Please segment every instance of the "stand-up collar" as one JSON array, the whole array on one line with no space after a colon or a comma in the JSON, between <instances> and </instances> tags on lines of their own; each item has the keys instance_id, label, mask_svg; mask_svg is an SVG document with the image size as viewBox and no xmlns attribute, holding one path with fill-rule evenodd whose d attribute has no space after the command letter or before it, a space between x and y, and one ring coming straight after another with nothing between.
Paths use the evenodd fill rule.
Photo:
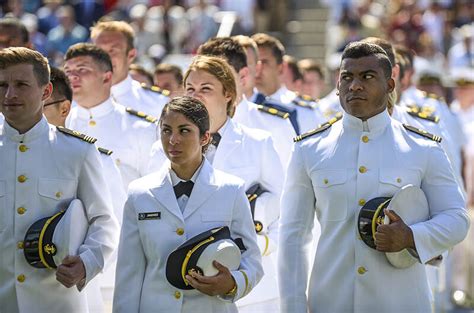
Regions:
<instances>
[{"instance_id":1,"label":"stand-up collar","mask_svg":"<svg viewBox=\"0 0 474 313\"><path fill-rule=\"evenodd\" d=\"M372 117L365 121L364 121L345 112L343 116L343 127L353 129L359 131L377 133L383 131L387 125L389 125L390 121L390 117L387 110L384 111Z\"/></svg>"},{"instance_id":2,"label":"stand-up collar","mask_svg":"<svg viewBox=\"0 0 474 313\"><path fill-rule=\"evenodd\" d=\"M115 97L119 97L130 92L131 92L133 80L129 74L124 80L112 86L111 91L112 95Z\"/></svg>"},{"instance_id":3,"label":"stand-up collar","mask_svg":"<svg viewBox=\"0 0 474 313\"><path fill-rule=\"evenodd\" d=\"M77 107L77 116L82 119L99 118L108 114L114 109L114 104L111 97L110 96L107 100L100 104L94 107L88 109L88 108L81 107L79 104Z\"/></svg>"},{"instance_id":4,"label":"stand-up collar","mask_svg":"<svg viewBox=\"0 0 474 313\"><path fill-rule=\"evenodd\" d=\"M33 141L49 130L49 125L44 115L41 120L29 130L25 134L21 134L14 128L9 125L7 121L4 122L3 128L3 132L7 138L15 142L25 142L25 143Z\"/></svg>"}]
</instances>

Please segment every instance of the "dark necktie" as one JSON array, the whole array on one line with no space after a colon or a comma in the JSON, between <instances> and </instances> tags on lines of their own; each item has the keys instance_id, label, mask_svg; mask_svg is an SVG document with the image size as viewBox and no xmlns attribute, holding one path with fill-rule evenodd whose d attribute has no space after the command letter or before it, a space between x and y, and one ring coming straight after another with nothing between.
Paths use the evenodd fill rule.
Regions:
<instances>
[{"instance_id":1,"label":"dark necktie","mask_svg":"<svg viewBox=\"0 0 474 313\"><path fill-rule=\"evenodd\" d=\"M177 199L179 199L182 195L186 194L189 198L192 191L194 183L191 181L182 181L173 187Z\"/></svg>"},{"instance_id":2,"label":"dark necktie","mask_svg":"<svg viewBox=\"0 0 474 313\"><path fill-rule=\"evenodd\" d=\"M215 146L217 148L219 144L221 139L221 135L218 133L213 133L212 135L212 139L211 144Z\"/></svg>"}]
</instances>

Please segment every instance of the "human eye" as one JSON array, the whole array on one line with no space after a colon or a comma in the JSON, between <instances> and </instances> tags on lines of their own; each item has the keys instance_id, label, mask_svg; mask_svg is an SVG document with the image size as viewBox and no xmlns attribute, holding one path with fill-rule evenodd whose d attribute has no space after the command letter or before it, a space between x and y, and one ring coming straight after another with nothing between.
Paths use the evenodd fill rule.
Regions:
<instances>
[{"instance_id":1,"label":"human eye","mask_svg":"<svg viewBox=\"0 0 474 313\"><path fill-rule=\"evenodd\" d=\"M167 134L171 133L171 130L168 128L162 128L161 131L162 134Z\"/></svg>"},{"instance_id":2,"label":"human eye","mask_svg":"<svg viewBox=\"0 0 474 313\"><path fill-rule=\"evenodd\" d=\"M342 81L348 81L352 78L348 75L341 75L340 78Z\"/></svg>"},{"instance_id":3,"label":"human eye","mask_svg":"<svg viewBox=\"0 0 474 313\"><path fill-rule=\"evenodd\" d=\"M187 94L189 94L193 92L194 92L194 88L188 87L186 89Z\"/></svg>"},{"instance_id":4,"label":"human eye","mask_svg":"<svg viewBox=\"0 0 474 313\"><path fill-rule=\"evenodd\" d=\"M374 75L372 74L366 74L362 77L364 77L364 79L370 79L374 78Z\"/></svg>"},{"instance_id":5,"label":"human eye","mask_svg":"<svg viewBox=\"0 0 474 313\"><path fill-rule=\"evenodd\" d=\"M191 131L187 128L182 128L181 131L181 133L185 134L190 132Z\"/></svg>"}]
</instances>

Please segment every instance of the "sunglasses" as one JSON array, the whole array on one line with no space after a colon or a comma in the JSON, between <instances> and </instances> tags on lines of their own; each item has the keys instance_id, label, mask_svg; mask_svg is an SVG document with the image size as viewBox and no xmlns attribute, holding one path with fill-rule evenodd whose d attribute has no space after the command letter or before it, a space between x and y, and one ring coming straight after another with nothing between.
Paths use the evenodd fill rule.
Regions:
<instances>
[{"instance_id":1,"label":"sunglasses","mask_svg":"<svg viewBox=\"0 0 474 313\"><path fill-rule=\"evenodd\" d=\"M62 102L68 99L61 99L63 100L52 101L54 102L46 103L42 106L45 107L55 104Z\"/></svg>"}]
</instances>

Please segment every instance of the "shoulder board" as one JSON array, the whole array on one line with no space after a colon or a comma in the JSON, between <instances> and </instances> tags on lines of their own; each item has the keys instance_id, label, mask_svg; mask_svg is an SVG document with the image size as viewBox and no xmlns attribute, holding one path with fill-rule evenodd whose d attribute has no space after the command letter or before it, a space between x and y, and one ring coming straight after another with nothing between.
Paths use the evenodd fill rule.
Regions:
<instances>
[{"instance_id":1,"label":"shoulder board","mask_svg":"<svg viewBox=\"0 0 474 313\"><path fill-rule=\"evenodd\" d=\"M127 107L126 110L126 112L132 115L136 116L145 120L151 123L155 123L158 119L155 117L151 115L149 115L141 111L137 111L129 107Z\"/></svg>"},{"instance_id":2,"label":"shoulder board","mask_svg":"<svg viewBox=\"0 0 474 313\"><path fill-rule=\"evenodd\" d=\"M111 150L110 150L100 147L98 147L98 150L99 152L109 156L114 152Z\"/></svg>"},{"instance_id":3,"label":"shoulder board","mask_svg":"<svg viewBox=\"0 0 474 313\"><path fill-rule=\"evenodd\" d=\"M57 126L57 130L67 135L69 135L75 137L84 141L91 144L95 143L97 140L96 138L83 134L77 131L66 128L61 126Z\"/></svg>"},{"instance_id":4,"label":"shoulder board","mask_svg":"<svg viewBox=\"0 0 474 313\"><path fill-rule=\"evenodd\" d=\"M422 136L430 139L436 142L440 143L442 140L442 138L440 136L434 135L423 130L406 124L403 124L404 128L410 131L418 134Z\"/></svg>"},{"instance_id":5,"label":"shoulder board","mask_svg":"<svg viewBox=\"0 0 474 313\"><path fill-rule=\"evenodd\" d=\"M286 119L288 118L290 114L289 113L280 111L274 108L267 107L262 105L257 105L258 110L264 112Z\"/></svg>"},{"instance_id":6,"label":"shoulder board","mask_svg":"<svg viewBox=\"0 0 474 313\"><path fill-rule=\"evenodd\" d=\"M165 96L169 96L170 95L170 91L165 89L162 89L156 86L148 86L147 84L143 83L141 83L141 87L144 89L149 90L154 92L159 93Z\"/></svg>"},{"instance_id":7,"label":"shoulder board","mask_svg":"<svg viewBox=\"0 0 474 313\"><path fill-rule=\"evenodd\" d=\"M299 97L305 101L313 102L317 102L318 100L315 99L308 95L299 95Z\"/></svg>"},{"instance_id":8,"label":"shoulder board","mask_svg":"<svg viewBox=\"0 0 474 313\"><path fill-rule=\"evenodd\" d=\"M435 99L442 102L445 102L445 98L441 96L435 95L437 94L431 93L423 92L424 97L426 98Z\"/></svg>"},{"instance_id":9,"label":"shoulder board","mask_svg":"<svg viewBox=\"0 0 474 313\"><path fill-rule=\"evenodd\" d=\"M339 121L342 117L342 113L339 112L338 114L328 121L317 128L309 131L294 138L293 140L294 142L298 142L306 138L316 134L324 131L332 126L335 122Z\"/></svg>"},{"instance_id":10,"label":"shoulder board","mask_svg":"<svg viewBox=\"0 0 474 313\"><path fill-rule=\"evenodd\" d=\"M432 121L430 122L438 123L439 121L439 117L428 113L429 112L424 111L420 111L408 108L407 109L407 113L412 116L418 118L425 120Z\"/></svg>"},{"instance_id":11,"label":"shoulder board","mask_svg":"<svg viewBox=\"0 0 474 313\"><path fill-rule=\"evenodd\" d=\"M298 106L307 108L312 109L314 109L315 104L317 104L313 101L305 100L301 97L299 96L292 101L292 103Z\"/></svg>"}]
</instances>

